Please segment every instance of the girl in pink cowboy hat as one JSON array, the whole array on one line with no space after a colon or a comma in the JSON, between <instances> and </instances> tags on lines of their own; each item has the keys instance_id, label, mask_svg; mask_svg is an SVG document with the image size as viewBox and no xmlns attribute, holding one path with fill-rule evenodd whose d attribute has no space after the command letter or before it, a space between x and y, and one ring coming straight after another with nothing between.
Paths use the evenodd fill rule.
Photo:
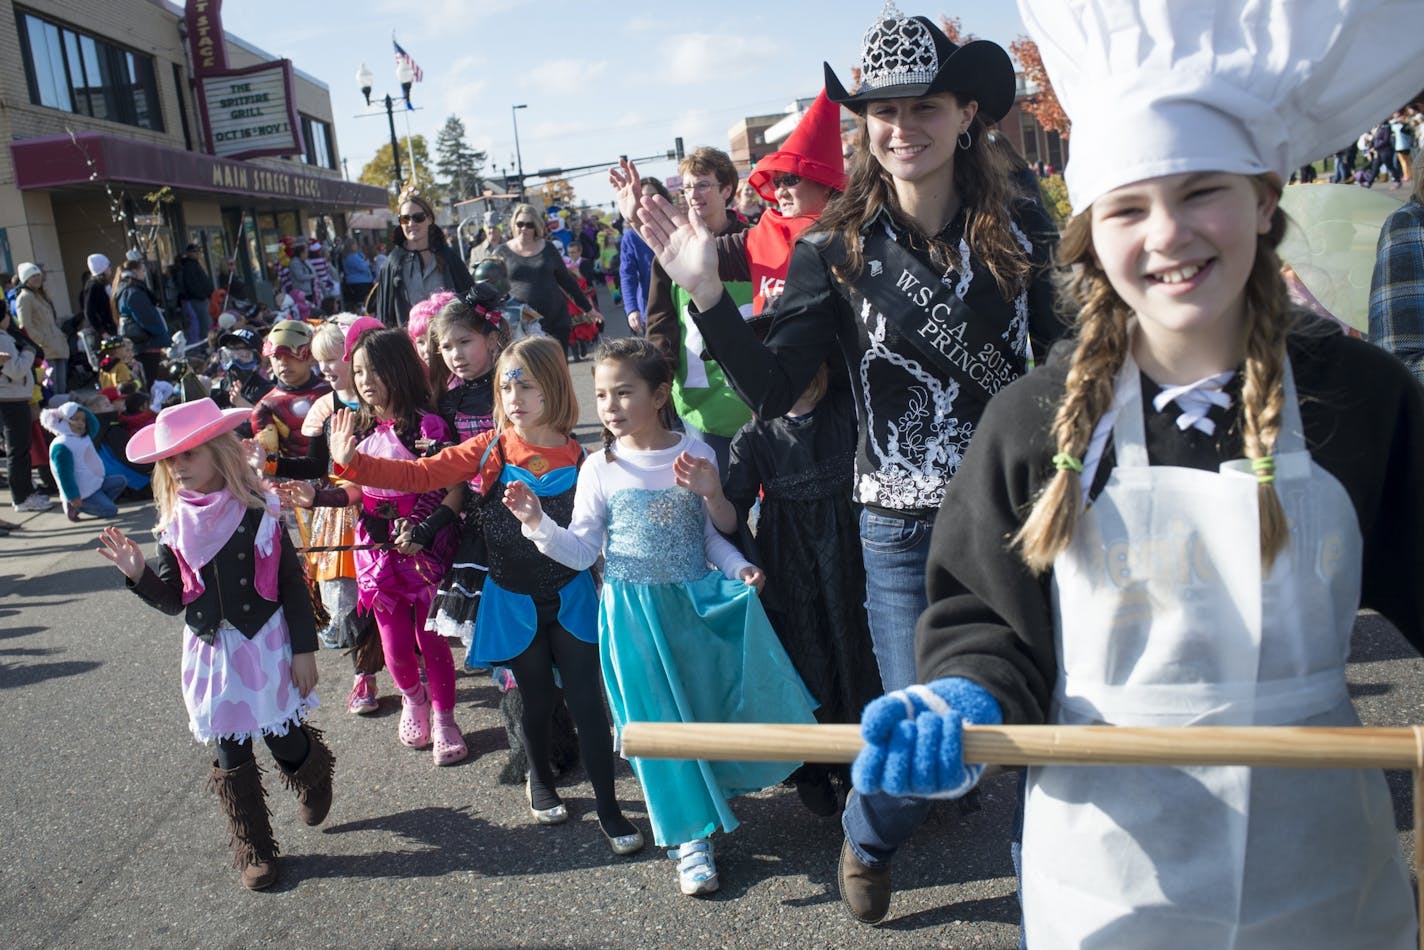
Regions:
<instances>
[{"instance_id":1,"label":"girl in pink cowboy hat","mask_svg":"<svg viewBox=\"0 0 1424 950\"><path fill-rule=\"evenodd\" d=\"M127 586L149 604L169 614L185 613L182 688L191 732L198 741L218 743L211 781L229 825L235 863L245 887L259 890L276 882L278 846L273 836L259 768L253 754L253 738L262 738L275 758L284 784L297 794L300 818L309 826L322 823L331 805L334 759L320 732L303 721L317 704L316 629L304 575L293 546L277 516L277 502L249 464L234 430L250 415L246 409L221 410L209 399L170 406L129 441L126 452L131 463L156 462L152 486L159 514L157 568L148 565L138 545L113 526L102 531L99 552L127 577Z\"/></svg>"}]
</instances>

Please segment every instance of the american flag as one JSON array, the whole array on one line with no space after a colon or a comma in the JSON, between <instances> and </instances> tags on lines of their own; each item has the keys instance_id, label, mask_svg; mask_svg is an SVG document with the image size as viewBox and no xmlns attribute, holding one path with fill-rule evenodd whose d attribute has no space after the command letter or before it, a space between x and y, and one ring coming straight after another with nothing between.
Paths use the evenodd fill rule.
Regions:
<instances>
[{"instance_id":1,"label":"american flag","mask_svg":"<svg viewBox=\"0 0 1424 950\"><path fill-rule=\"evenodd\" d=\"M406 51L395 40L393 35L393 45L395 53L395 61L397 65L404 63L408 64L412 71L414 82L421 82L423 78L423 73L420 67Z\"/></svg>"}]
</instances>

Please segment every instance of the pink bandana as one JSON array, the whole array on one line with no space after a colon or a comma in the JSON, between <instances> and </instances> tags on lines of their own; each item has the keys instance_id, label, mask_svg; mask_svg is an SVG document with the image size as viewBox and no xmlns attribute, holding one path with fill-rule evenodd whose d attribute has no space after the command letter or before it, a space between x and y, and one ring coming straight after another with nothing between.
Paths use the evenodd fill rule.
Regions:
<instances>
[{"instance_id":1,"label":"pink bandana","mask_svg":"<svg viewBox=\"0 0 1424 950\"><path fill-rule=\"evenodd\" d=\"M178 491L173 520L160 538L175 554L183 584L182 602L188 605L204 591L201 571L229 541L247 513L247 507L225 488L210 494L184 490ZM268 496L268 508L259 525L254 545L256 560L254 571L254 587L259 595L269 601L277 601L277 574L280 561L280 549L276 541L277 521L273 513L278 509L275 496Z\"/></svg>"}]
</instances>

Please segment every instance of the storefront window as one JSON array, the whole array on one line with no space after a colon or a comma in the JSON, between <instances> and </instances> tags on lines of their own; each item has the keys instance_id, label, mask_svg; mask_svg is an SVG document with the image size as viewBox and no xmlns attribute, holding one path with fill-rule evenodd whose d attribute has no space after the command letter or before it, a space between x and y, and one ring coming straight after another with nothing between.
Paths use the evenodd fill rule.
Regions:
<instances>
[{"instance_id":1,"label":"storefront window","mask_svg":"<svg viewBox=\"0 0 1424 950\"><path fill-rule=\"evenodd\" d=\"M336 167L334 153L330 145L331 139L330 125L322 121L302 114L301 119L305 151L304 159L307 164L332 169Z\"/></svg>"},{"instance_id":2,"label":"storefront window","mask_svg":"<svg viewBox=\"0 0 1424 950\"><path fill-rule=\"evenodd\" d=\"M18 20L21 48L33 103L92 117L160 131L164 130L158 106L152 59L95 37L45 20L31 13L19 13Z\"/></svg>"}]
</instances>

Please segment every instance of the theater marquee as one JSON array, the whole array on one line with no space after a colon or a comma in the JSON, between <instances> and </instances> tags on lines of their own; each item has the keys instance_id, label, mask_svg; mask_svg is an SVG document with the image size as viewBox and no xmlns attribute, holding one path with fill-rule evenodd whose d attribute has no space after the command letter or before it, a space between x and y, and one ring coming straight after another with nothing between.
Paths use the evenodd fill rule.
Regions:
<instances>
[{"instance_id":1,"label":"theater marquee","mask_svg":"<svg viewBox=\"0 0 1424 950\"><path fill-rule=\"evenodd\" d=\"M219 157L239 159L261 156L302 154L303 144L293 95L292 64L288 59L240 69L223 71L202 76L197 81L200 109L204 116L208 150Z\"/></svg>"}]
</instances>

